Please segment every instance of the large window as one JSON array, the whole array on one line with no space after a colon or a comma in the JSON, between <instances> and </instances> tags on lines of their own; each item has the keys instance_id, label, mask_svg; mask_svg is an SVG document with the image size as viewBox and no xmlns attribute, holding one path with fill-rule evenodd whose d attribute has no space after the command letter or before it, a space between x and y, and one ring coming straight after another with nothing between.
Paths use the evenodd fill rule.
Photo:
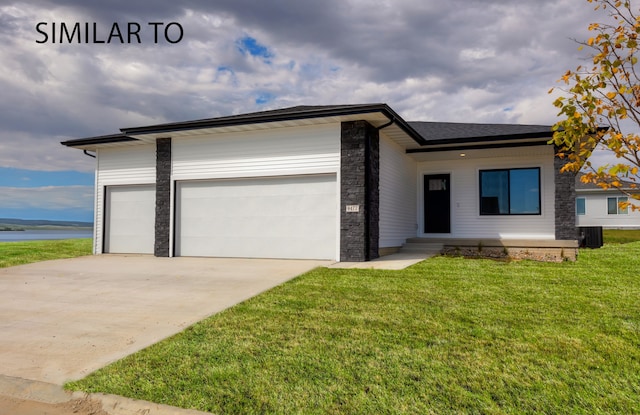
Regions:
<instances>
[{"instance_id":1,"label":"large window","mask_svg":"<svg viewBox=\"0 0 640 415\"><path fill-rule=\"evenodd\" d=\"M541 215L540 190L540 168L519 168L518 169L480 170L480 215Z\"/></svg>"},{"instance_id":2,"label":"large window","mask_svg":"<svg viewBox=\"0 0 640 415\"><path fill-rule=\"evenodd\" d=\"M586 202L585 198L577 198L576 201L576 214L579 215L585 215L586 213Z\"/></svg>"},{"instance_id":3,"label":"large window","mask_svg":"<svg viewBox=\"0 0 640 415\"><path fill-rule=\"evenodd\" d=\"M607 197L607 204L608 214L628 214L628 208L621 209L619 205L620 202L625 203L628 201L628 197Z\"/></svg>"}]
</instances>

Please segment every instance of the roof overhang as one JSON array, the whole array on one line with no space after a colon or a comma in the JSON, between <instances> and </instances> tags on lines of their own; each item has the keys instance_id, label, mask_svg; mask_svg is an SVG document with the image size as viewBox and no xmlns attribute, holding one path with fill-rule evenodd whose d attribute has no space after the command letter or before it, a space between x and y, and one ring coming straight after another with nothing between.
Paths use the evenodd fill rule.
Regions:
<instances>
[{"instance_id":1,"label":"roof overhang","mask_svg":"<svg viewBox=\"0 0 640 415\"><path fill-rule=\"evenodd\" d=\"M410 148L405 151L408 153L422 153L463 150L476 149L492 149L514 147L522 147L546 145L551 138L549 135L537 137L533 136L527 136L510 135L506 136L482 137L464 139L442 140L444 142L431 142L418 148Z\"/></svg>"},{"instance_id":2,"label":"roof overhang","mask_svg":"<svg viewBox=\"0 0 640 415\"><path fill-rule=\"evenodd\" d=\"M136 138L128 136L124 134L113 134L111 135L107 135L78 139L64 141L60 144L70 147L86 150L95 150L99 146L103 147L110 146L117 146L134 144L138 144L140 142Z\"/></svg>"},{"instance_id":3,"label":"roof overhang","mask_svg":"<svg viewBox=\"0 0 640 415\"><path fill-rule=\"evenodd\" d=\"M368 122L376 128L384 128L384 133L391 138L399 142L409 142L418 147L426 143L420 134L386 104L367 104L363 105L355 105L316 107L308 109L293 109L289 111L271 111L233 116L182 122L153 125L141 127L123 128L120 134L65 141L61 143L65 146L95 151L97 147L151 143L160 138L170 137L175 138L200 136L223 133L262 130L270 129L363 120Z\"/></svg>"}]
</instances>

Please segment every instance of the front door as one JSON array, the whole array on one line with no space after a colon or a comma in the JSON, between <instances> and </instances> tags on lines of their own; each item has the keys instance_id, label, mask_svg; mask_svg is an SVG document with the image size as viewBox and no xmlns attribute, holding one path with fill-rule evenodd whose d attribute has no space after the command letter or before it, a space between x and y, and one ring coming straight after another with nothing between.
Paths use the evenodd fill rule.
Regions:
<instances>
[{"instance_id":1,"label":"front door","mask_svg":"<svg viewBox=\"0 0 640 415\"><path fill-rule=\"evenodd\" d=\"M424 175L424 233L450 233L450 174L439 174L435 175Z\"/></svg>"}]
</instances>

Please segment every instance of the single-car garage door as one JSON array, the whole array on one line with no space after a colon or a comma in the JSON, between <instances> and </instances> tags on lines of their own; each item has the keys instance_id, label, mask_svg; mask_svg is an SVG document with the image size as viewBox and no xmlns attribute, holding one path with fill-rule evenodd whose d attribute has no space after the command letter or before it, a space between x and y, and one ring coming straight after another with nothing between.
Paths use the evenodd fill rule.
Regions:
<instances>
[{"instance_id":1,"label":"single-car garage door","mask_svg":"<svg viewBox=\"0 0 640 415\"><path fill-rule=\"evenodd\" d=\"M337 194L336 175L293 176L209 181L184 181L177 184L177 209L175 254L179 256L202 256L312 259L335 259L337 240Z\"/></svg>"},{"instance_id":2,"label":"single-car garage door","mask_svg":"<svg viewBox=\"0 0 640 415\"><path fill-rule=\"evenodd\" d=\"M136 185L134 186L107 186L105 194L105 212L104 253L135 253L150 254L154 253L155 211L155 185Z\"/></svg>"}]
</instances>

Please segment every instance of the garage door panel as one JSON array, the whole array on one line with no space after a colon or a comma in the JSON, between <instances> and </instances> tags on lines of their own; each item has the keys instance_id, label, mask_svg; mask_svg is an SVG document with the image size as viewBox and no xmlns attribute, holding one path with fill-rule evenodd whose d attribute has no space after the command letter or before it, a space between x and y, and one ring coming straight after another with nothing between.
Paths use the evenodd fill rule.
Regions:
<instances>
[{"instance_id":1,"label":"garage door panel","mask_svg":"<svg viewBox=\"0 0 640 415\"><path fill-rule=\"evenodd\" d=\"M105 221L104 253L136 253L149 254L153 253L155 225L155 186L108 186L106 190L105 207L106 212Z\"/></svg>"},{"instance_id":2,"label":"garage door panel","mask_svg":"<svg viewBox=\"0 0 640 415\"><path fill-rule=\"evenodd\" d=\"M215 181L183 182L178 184L178 205L176 233L176 254L186 256L207 256L334 259L336 255L336 243L337 189L335 175L321 175Z\"/></svg>"},{"instance_id":3,"label":"garage door panel","mask_svg":"<svg viewBox=\"0 0 640 415\"><path fill-rule=\"evenodd\" d=\"M301 238L282 237L280 238L255 238L248 241L247 238L237 237L231 237L225 238L225 243L217 247L213 254L211 250L211 238L201 237L194 237L195 245L186 247L189 249L188 256L201 256L263 258L298 259L314 259L318 256L323 256L323 253L308 249L308 244L317 244L317 240L312 240ZM282 247L286 246L286 249L273 249L274 246L278 247ZM336 254L332 254L330 258L318 258L321 259L332 259ZM325 241L331 243L335 241Z\"/></svg>"}]
</instances>

